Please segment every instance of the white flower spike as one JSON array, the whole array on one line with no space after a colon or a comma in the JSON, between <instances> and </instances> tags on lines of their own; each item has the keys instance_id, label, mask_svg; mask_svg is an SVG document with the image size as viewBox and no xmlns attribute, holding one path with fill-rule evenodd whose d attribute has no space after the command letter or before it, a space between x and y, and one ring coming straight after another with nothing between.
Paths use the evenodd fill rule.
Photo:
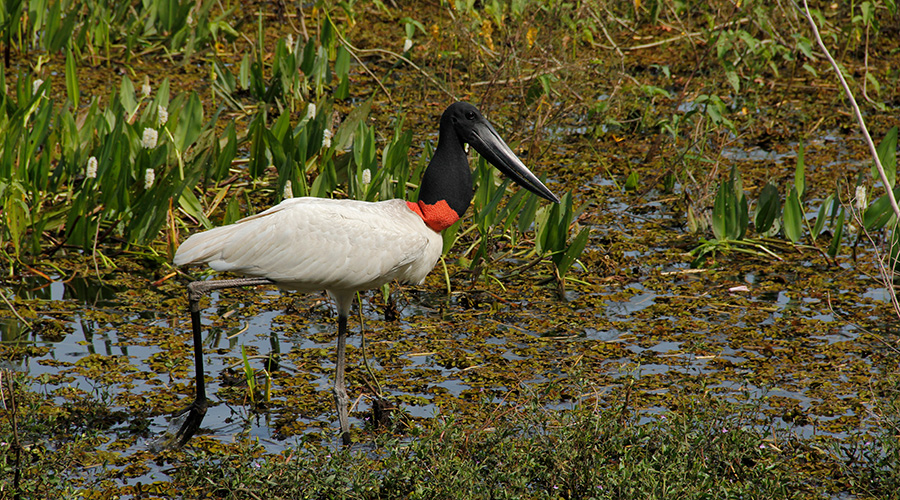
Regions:
<instances>
[{"instance_id":1,"label":"white flower spike","mask_svg":"<svg viewBox=\"0 0 900 500\"><path fill-rule=\"evenodd\" d=\"M857 210L861 213L866 211L867 206L866 191L866 187L863 185L858 185L855 190L855 202Z\"/></svg>"},{"instance_id":2,"label":"white flower spike","mask_svg":"<svg viewBox=\"0 0 900 500\"><path fill-rule=\"evenodd\" d=\"M91 156L87 161L86 174L85 173L86 178L97 178L98 161L95 156Z\"/></svg>"},{"instance_id":3,"label":"white flower spike","mask_svg":"<svg viewBox=\"0 0 900 500\"><path fill-rule=\"evenodd\" d=\"M155 148L157 146L158 138L158 133L155 129L149 128L145 128L143 131L142 139L141 143L144 148L151 149Z\"/></svg>"}]
</instances>

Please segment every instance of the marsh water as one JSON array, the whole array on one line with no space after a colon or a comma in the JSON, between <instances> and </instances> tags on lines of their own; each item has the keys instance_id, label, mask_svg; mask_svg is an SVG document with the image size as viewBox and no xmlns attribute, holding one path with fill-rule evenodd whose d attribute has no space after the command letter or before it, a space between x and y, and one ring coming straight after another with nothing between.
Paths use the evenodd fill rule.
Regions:
<instances>
[{"instance_id":1,"label":"marsh water","mask_svg":"<svg viewBox=\"0 0 900 500\"><path fill-rule=\"evenodd\" d=\"M389 306L380 292L362 295L367 357L376 381L364 368L357 304L351 319L349 383L358 446L365 447L375 389L396 407L392 419L414 426L454 411L465 415L465 403L514 404L536 393L549 394L549 408L565 408L588 400L610 406L621 404L624 390L635 391L628 404L647 421L665 414L671 402L697 391L738 403L754 404L756 426L778 428L802 438L828 437L839 440L878 425L866 382L879 375L878 361L886 350L881 335L891 330L889 293L861 271L874 256L862 248L855 262L829 263L814 252L790 256L783 262L735 258L724 264L692 269L679 242L686 234L665 202L640 203L626 197L600 175L587 189L603 197L580 221L593 228L590 245L568 284L565 302L554 296L554 286L539 284L549 273L542 267L502 283L469 277L455 262L448 262L453 289L448 296L440 264L421 287L393 286ZM43 304L31 330L14 318L3 318L3 342L33 345L32 354L5 363L7 367L27 374L63 408L98 404L106 408L85 426L102 430L99 450L108 452L109 462L96 468L120 468L123 484L165 480L166 466L154 465L147 445L167 428L171 412L189 404L193 392L190 326L184 288L187 278L142 271L139 257L122 255L119 269L99 278L88 268L71 277L33 278L2 291L25 302ZM336 445L336 420L331 393L335 323L334 307L324 294L291 294L261 287L253 290L228 290L213 294L203 306L205 364L212 403L196 441L202 443L256 440L271 454L312 442ZM773 160L772 155L731 151L728 155L752 162ZM258 388L251 401L247 366ZM396 310L398 317L384 320L387 309Z\"/></svg>"}]
</instances>

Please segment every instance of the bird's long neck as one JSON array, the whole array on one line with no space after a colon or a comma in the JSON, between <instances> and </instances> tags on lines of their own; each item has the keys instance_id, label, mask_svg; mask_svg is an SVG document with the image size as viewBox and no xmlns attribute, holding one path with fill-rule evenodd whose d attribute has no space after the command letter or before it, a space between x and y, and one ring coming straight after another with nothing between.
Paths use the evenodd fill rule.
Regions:
<instances>
[{"instance_id":1,"label":"bird's long neck","mask_svg":"<svg viewBox=\"0 0 900 500\"><path fill-rule=\"evenodd\" d=\"M417 205L410 203L410 208L417 212L432 229L439 231L447 227L463 216L471 202L473 195L472 175L468 163L467 155L462 143L448 118L442 117L438 145L432 158L423 176Z\"/></svg>"}]
</instances>

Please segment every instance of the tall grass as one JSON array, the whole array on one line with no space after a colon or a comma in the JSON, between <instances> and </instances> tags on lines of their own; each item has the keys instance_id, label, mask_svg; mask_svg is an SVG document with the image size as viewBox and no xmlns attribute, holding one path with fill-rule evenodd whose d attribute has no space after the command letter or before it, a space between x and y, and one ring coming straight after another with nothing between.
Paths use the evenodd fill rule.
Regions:
<instances>
[{"instance_id":1,"label":"tall grass","mask_svg":"<svg viewBox=\"0 0 900 500\"><path fill-rule=\"evenodd\" d=\"M242 454L224 459L194 455L191 467L180 468L177 479L199 496L214 494L221 498L239 498L246 490L265 498L581 498L699 499L704 498L789 498L802 496L803 480L786 469L787 461L777 447L769 445L768 432L743 421L737 408L704 408L700 405L687 405L684 412L671 412L656 416L651 423L638 424L636 417L625 417L616 409L602 410L585 403L566 410L548 410L535 403L511 408L484 408L484 424L474 428L447 415L438 418L413 441L379 440L374 450L361 451L309 449L266 458L256 456L251 443Z\"/></svg>"},{"instance_id":2,"label":"tall grass","mask_svg":"<svg viewBox=\"0 0 900 500\"><path fill-rule=\"evenodd\" d=\"M269 204L291 196L347 197L371 201L414 197L427 158L411 164L408 158L413 134L402 129L402 117L387 140L379 141L367 121L372 100L364 102L338 124L333 121L334 102L349 96L350 52L328 10L319 11L317 35L304 40L289 37L268 40L261 12L256 18L256 38L235 69L216 57L210 59L214 100L222 105L212 116L204 116L204 104L195 92L170 97L168 79L154 89L145 81L139 88L125 75L118 90L83 103L77 66L96 56L92 48L101 45L127 59L137 51L151 52L159 48L186 56L211 43L220 23L210 18L212 2L146 1L138 11L100 3L87 10L68 2L44 2L49 13L66 13L62 26L41 11L13 12L5 26L13 49L66 52L65 96L51 92L53 82L34 79L29 71L19 71L12 89L1 79L0 130L4 131L0 154L0 192L6 217L0 223L0 250L6 255L10 274L23 261L71 247L92 252L103 261L105 245L111 241L147 246L159 238L164 227L171 252L182 213L208 228L211 211L227 198L225 222L234 221L242 211L239 195L223 182L237 174L263 186ZM572 216L540 225L540 229L562 227L564 240L546 248L547 254L562 255L568 247L565 238ZM218 123L224 107L250 116L246 130ZM523 230L531 228L535 203L533 199L518 226ZM584 247L584 236L570 253L573 261ZM481 235L494 229L481 218ZM496 205L506 185L494 197Z\"/></svg>"}]
</instances>

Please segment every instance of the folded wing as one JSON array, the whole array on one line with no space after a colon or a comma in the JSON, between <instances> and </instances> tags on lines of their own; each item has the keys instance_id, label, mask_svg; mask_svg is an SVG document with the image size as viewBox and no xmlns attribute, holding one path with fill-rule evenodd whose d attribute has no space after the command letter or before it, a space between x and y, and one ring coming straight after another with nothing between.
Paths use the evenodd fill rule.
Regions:
<instances>
[{"instance_id":1,"label":"folded wing","mask_svg":"<svg viewBox=\"0 0 900 500\"><path fill-rule=\"evenodd\" d=\"M215 270L271 279L283 288L304 291L324 290L337 291L353 291L374 288L395 279L419 284L433 267L440 255L442 243L440 235L429 229L417 215L410 210L402 200L392 200L378 203L314 198L292 198L259 214L241 220L235 223L196 234L187 239L177 250L174 261L176 265L206 263Z\"/></svg>"}]
</instances>

